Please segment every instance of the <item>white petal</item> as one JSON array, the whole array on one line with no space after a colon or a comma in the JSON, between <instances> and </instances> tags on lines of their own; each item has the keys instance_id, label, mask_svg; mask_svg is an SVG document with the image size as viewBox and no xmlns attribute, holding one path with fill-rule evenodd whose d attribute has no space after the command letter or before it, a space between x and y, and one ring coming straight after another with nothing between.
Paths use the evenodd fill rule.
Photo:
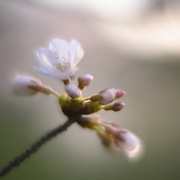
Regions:
<instances>
[{"instance_id":1,"label":"white petal","mask_svg":"<svg viewBox=\"0 0 180 180\"><path fill-rule=\"evenodd\" d=\"M54 72L52 75L52 77L63 80L67 80L70 76L71 78L75 73L75 71L73 70L69 70L71 71L60 72L62 71Z\"/></svg>"},{"instance_id":2,"label":"white petal","mask_svg":"<svg viewBox=\"0 0 180 180\"><path fill-rule=\"evenodd\" d=\"M55 59L58 54L50 51L49 49L43 48L38 48L36 55L37 54L36 56L39 58L39 61L42 61L40 62L48 66L52 66L53 65L51 64L55 62Z\"/></svg>"},{"instance_id":3,"label":"white petal","mask_svg":"<svg viewBox=\"0 0 180 180\"><path fill-rule=\"evenodd\" d=\"M68 57L68 53L69 43L63 40L59 39L53 39L50 44L49 47L49 48L52 52L56 52L58 53L61 58L62 56L67 59Z\"/></svg>"},{"instance_id":4,"label":"white petal","mask_svg":"<svg viewBox=\"0 0 180 180\"><path fill-rule=\"evenodd\" d=\"M78 41L74 40L72 40L70 44L70 48L71 54L75 55L74 56L74 59L72 63L76 66L80 61L83 57L84 55L84 51L81 46L81 45Z\"/></svg>"},{"instance_id":5,"label":"white petal","mask_svg":"<svg viewBox=\"0 0 180 180\"><path fill-rule=\"evenodd\" d=\"M120 141L119 144L120 148L127 156L131 158L138 157L141 155L142 151L142 144L140 139L135 135L134 134L127 131L124 131L120 132L120 140L121 138L125 141Z\"/></svg>"},{"instance_id":6,"label":"white petal","mask_svg":"<svg viewBox=\"0 0 180 180\"><path fill-rule=\"evenodd\" d=\"M37 72L44 75L46 74L48 76L54 72L54 70L55 70L57 69L53 67L51 61L53 61L55 53L54 55L52 52L45 48L39 48L36 52L35 50L34 57L34 58L39 65L39 68L34 67L33 69Z\"/></svg>"},{"instance_id":7,"label":"white petal","mask_svg":"<svg viewBox=\"0 0 180 180\"><path fill-rule=\"evenodd\" d=\"M40 74L47 76L50 76L50 73L42 68L34 67L33 66L33 70Z\"/></svg>"}]
</instances>

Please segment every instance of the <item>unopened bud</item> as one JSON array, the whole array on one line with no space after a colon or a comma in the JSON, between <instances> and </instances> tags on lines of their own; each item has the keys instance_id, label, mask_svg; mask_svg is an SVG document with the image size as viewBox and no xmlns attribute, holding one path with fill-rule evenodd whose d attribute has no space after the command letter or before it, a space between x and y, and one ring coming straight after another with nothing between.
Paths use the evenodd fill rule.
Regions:
<instances>
[{"instance_id":1,"label":"unopened bud","mask_svg":"<svg viewBox=\"0 0 180 180\"><path fill-rule=\"evenodd\" d=\"M15 92L19 93L17 94L26 95L32 95L37 93L38 92L37 88L40 84L41 86L41 82L38 80L31 77L25 76L23 76L17 75L15 79L14 78L14 82L13 84Z\"/></svg>"},{"instance_id":2,"label":"unopened bud","mask_svg":"<svg viewBox=\"0 0 180 180\"><path fill-rule=\"evenodd\" d=\"M115 102L115 103L104 107L103 109L107 111L108 110L119 111L126 105L122 102Z\"/></svg>"},{"instance_id":3,"label":"unopened bud","mask_svg":"<svg viewBox=\"0 0 180 180\"><path fill-rule=\"evenodd\" d=\"M40 80L32 78L33 77L23 76L17 75L17 77L15 78L13 86L14 86L14 90L18 93L22 95L32 95L38 93L36 92L41 92L48 95L53 94L59 97L58 93L57 93L50 88L43 85L42 84Z\"/></svg>"},{"instance_id":4,"label":"unopened bud","mask_svg":"<svg viewBox=\"0 0 180 180\"><path fill-rule=\"evenodd\" d=\"M93 101L94 103L94 101L98 101L100 104L105 105L113 101L116 97L116 93L118 92L114 89L112 88L108 88L104 90L98 93L100 94L96 95L95 95L90 98L92 102Z\"/></svg>"},{"instance_id":5,"label":"unopened bud","mask_svg":"<svg viewBox=\"0 0 180 180\"><path fill-rule=\"evenodd\" d=\"M116 98L119 98L125 95L127 93L121 90L117 89L116 88L117 93L116 94Z\"/></svg>"},{"instance_id":6,"label":"unopened bud","mask_svg":"<svg viewBox=\"0 0 180 180\"><path fill-rule=\"evenodd\" d=\"M73 99L74 99L80 96L80 91L76 85L72 83L71 83L67 85L65 89L69 96Z\"/></svg>"},{"instance_id":7,"label":"unopened bud","mask_svg":"<svg viewBox=\"0 0 180 180\"><path fill-rule=\"evenodd\" d=\"M114 111L120 111L124 106L125 108L125 103L121 102L117 102L113 104L112 109Z\"/></svg>"},{"instance_id":8,"label":"unopened bud","mask_svg":"<svg viewBox=\"0 0 180 180\"><path fill-rule=\"evenodd\" d=\"M92 75L88 74L87 74L83 76L78 78L79 86L78 85L79 89L83 90L81 89L84 89L84 87L89 85L94 78Z\"/></svg>"}]
</instances>

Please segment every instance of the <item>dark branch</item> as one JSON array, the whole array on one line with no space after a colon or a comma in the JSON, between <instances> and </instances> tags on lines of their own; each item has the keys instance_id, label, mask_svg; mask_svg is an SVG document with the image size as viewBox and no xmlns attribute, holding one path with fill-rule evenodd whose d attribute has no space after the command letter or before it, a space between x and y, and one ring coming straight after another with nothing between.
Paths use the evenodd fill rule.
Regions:
<instances>
[{"instance_id":1,"label":"dark branch","mask_svg":"<svg viewBox=\"0 0 180 180\"><path fill-rule=\"evenodd\" d=\"M30 147L25 150L25 152L24 152L19 156L18 156L13 160L6 166L1 170L0 171L0 177L4 175L10 171L11 171L11 169L19 165L20 165L20 163L30 156L32 154L39 150L41 146L54 137L60 133L66 130L67 130L67 129L70 125L74 123L74 121L72 120L67 120L65 123L56 128L49 132L39 140Z\"/></svg>"}]
</instances>

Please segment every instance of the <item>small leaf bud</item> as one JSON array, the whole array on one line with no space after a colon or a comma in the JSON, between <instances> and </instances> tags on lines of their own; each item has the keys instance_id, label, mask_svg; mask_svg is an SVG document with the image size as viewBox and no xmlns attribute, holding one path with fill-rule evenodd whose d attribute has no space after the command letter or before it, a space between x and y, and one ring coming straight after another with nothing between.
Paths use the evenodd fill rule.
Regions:
<instances>
[{"instance_id":1,"label":"small leaf bud","mask_svg":"<svg viewBox=\"0 0 180 180\"><path fill-rule=\"evenodd\" d=\"M71 112L71 101L70 97L66 94L62 94L64 95L60 95L59 100L59 102L61 106L62 110L64 113L64 114L68 116Z\"/></svg>"},{"instance_id":2,"label":"small leaf bud","mask_svg":"<svg viewBox=\"0 0 180 180\"><path fill-rule=\"evenodd\" d=\"M99 126L99 122L97 117L93 116L88 116L84 115L80 117L79 117L77 121L79 124L80 125L85 128L94 129L96 130L100 128L97 127Z\"/></svg>"},{"instance_id":3,"label":"small leaf bud","mask_svg":"<svg viewBox=\"0 0 180 180\"><path fill-rule=\"evenodd\" d=\"M82 114L90 114L98 111L102 109L102 106L98 103L100 102L96 102L88 101L89 102L85 102L83 105L82 112Z\"/></svg>"}]
</instances>

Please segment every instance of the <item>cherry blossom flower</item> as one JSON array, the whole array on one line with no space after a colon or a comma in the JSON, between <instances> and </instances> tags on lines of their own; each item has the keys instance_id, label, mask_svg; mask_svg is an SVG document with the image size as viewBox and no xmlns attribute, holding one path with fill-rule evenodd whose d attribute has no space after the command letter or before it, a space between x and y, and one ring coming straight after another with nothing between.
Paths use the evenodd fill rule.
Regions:
<instances>
[{"instance_id":1,"label":"cherry blossom flower","mask_svg":"<svg viewBox=\"0 0 180 180\"><path fill-rule=\"evenodd\" d=\"M59 79L64 81L71 77L75 74L78 69L77 65L83 57L84 53L84 52L79 42L75 40L72 40L70 44L67 42L63 40L59 39L53 39L49 45L49 49L45 48L38 48L34 55L34 60L38 63L39 67L34 67L33 69L37 72L43 75L48 76Z\"/></svg>"}]
</instances>

